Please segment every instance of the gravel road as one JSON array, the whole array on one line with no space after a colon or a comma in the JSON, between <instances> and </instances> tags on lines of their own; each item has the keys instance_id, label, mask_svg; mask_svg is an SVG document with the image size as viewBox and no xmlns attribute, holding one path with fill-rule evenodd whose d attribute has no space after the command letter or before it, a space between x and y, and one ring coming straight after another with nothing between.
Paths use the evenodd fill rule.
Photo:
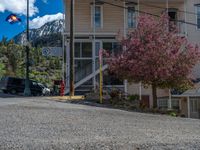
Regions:
<instances>
[{"instance_id":1,"label":"gravel road","mask_svg":"<svg viewBox=\"0 0 200 150\"><path fill-rule=\"evenodd\" d=\"M0 98L0 150L8 150L12 149L27 150L93 150L163 150L200 150L200 120L181 118L175 118L167 116L146 114L124 111L115 109L111 109L74 104L62 103L48 100L44 100L44 98L32 98L27 99L11 98L6 99ZM10 102L6 104L6 100ZM10 101L16 102L12 104Z\"/></svg>"}]
</instances>

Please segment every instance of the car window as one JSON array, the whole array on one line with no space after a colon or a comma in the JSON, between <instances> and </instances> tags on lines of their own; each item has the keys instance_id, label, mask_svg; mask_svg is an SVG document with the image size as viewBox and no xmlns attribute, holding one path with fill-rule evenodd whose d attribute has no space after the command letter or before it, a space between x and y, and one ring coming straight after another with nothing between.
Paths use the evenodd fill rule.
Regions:
<instances>
[{"instance_id":1,"label":"car window","mask_svg":"<svg viewBox=\"0 0 200 150\"><path fill-rule=\"evenodd\" d=\"M37 82L32 82L32 83L33 86L37 86L38 85Z\"/></svg>"},{"instance_id":2,"label":"car window","mask_svg":"<svg viewBox=\"0 0 200 150\"><path fill-rule=\"evenodd\" d=\"M45 86L43 84L39 83L38 84L39 86L43 88L45 88Z\"/></svg>"},{"instance_id":3,"label":"car window","mask_svg":"<svg viewBox=\"0 0 200 150\"><path fill-rule=\"evenodd\" d=\"M23 85L24 83L22 79L14 78L9 78L9 83L16 85Z\"/></svg>"}]
</instances>

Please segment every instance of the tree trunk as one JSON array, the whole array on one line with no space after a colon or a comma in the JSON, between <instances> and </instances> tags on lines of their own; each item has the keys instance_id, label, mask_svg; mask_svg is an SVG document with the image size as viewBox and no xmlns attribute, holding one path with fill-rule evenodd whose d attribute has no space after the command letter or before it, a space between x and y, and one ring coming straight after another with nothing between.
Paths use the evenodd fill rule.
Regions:
<instances>
[{"instance_id":1,"label":"tree trunk","mask_svg":"<svg viewBox=\"0 0 200 150\"><path fill-rule=\"evenodd\" d=\"M153 103L153 108L157 108L157 89L156 85L152 85L152 89Z\"/></svg>"}]
</instances>

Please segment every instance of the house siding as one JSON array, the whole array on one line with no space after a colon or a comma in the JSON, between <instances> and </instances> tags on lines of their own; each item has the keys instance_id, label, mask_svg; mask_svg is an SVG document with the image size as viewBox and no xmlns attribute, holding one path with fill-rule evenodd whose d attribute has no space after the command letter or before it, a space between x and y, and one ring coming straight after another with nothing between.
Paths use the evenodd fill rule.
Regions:
<instances>
[{"instance_id":1,"label":"house siding","mask_svg":"<svg viewBox=\"0 0 200 150\"><path fill-rule=\"evenodd\" d=\"M101 28L96 28L95 31L97 33L116 33L116 34L120 31L124 32L123 31L124 25L123 21L124 23L124 12L122 8L116 8L116 7L104 4L103 6L102 4L103 14L103 27ZM94 2L92 1L94 0L80 0L82 1L75 2L75 7L74 5L75 13L75 33L93 33L94 31L93 27L92 26L92 19L91 15L92 11L92 7L90 3ZM66 32L69 32L69 18L70 10L69 8L70 0L67 0L67 3L66 3L68 10L67 8ZM116 6L117 5L123 6L123 3L119 2L115 2Z\"/></svg>"},{"instance_id":2,"label":"house siding","mask_svg":"<svg viewBox=\"0 0 200 150\"><path fill-rule=\"evenodd\" d=\"M143 86L142 85L141 91L142 95L149 95L150 105L150 107L153 107L153 102L152 91L151 87L146 87L146 88ZM140 84L130 84L129 82L128 87L128 93L131 94L135 94L139 95L140 93L140 89L139 91L140 87ZM157 97L165 97L169 95L169 90L167 89L157 89Z\"/></svg>"},{"instance_id":3,"label":"house siding","mask_svg":"<svg viewBox=\"0 0 200 150\"><path fill-rule=\"evenodd\" d=\"M188 2L187 0L186 7L188 12L191 12L195 14L191 14L187 13L186 18L187 16L187 22L191 22L192 23L197 24L197 15L195 15L196 13L196 9L195 4L200 4L200 0L189 0ZM192 25L187 25L187 36L189 41L194 44L200 44L200 40L199 42L200 36L200 29L196 29L198 28ZM198 64L197 64L193 70L193 73L194 77L199 78L200 78L200 63Z\"/></svg>"},{"instance_id":4,"label":"house siding","mask_svg":"<svg viewBox=\"0 0 200 150\"><path fill-rule=\"evenodd\" d=\"M127 17L127 11L122 8L105 4L102 5L103 9L103 27L101 28L96 28L95 31L97 33L112 33L124 35L124 31L127 33L133 29L128 29L127 24L127 18L124 18L124 16ZM92 11L91 2L92 4L93 0L85 0L77 1L75 0L74 13L75 18L74 24L75 22L75 33L93 33L94 31L93 27L92 26L92 19L91 15ZM165 9L160 9L166 7L166 3L156 3L154 4L156 7L160 7L162 8L154 8L144 5L135 5L136 9L140 9L139 10L142 15L144 11L145 12L156 15L160 15L164 10ZM66 0L66 31L68 34L70 30L69 21L70 23L69 17L70 19L70 10L69 8L70 4L70 0ZM169 8L177 8L180 10L184 10L184 3L179 1L180 2L172 1L173 2L169 3ZM119 1L109 0L105 0L103 1L109 2L122 7L124 6L124 3ZM180 18L180 20L184 20L184 15L180 13L178 13L178 18ZM147 2L145 3L153 5L152 4L147 1L141 1L142 3Z\"/></svg>"}]
</instances>

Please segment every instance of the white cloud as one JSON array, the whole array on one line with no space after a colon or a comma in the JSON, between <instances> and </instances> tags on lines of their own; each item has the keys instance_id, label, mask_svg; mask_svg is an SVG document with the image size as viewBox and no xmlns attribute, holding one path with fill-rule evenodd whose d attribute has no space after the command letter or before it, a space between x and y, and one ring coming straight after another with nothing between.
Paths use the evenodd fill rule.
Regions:
<instances>
[{"instance_id":1,"label":"white cloud","mask_svg":"<svg viewBox=\"0 0 200 150\"><path fill-rule=\"evenodd\" d=\"M27 0L0 0L0 12L2 12L6 11L6 10L11 12L14 13L26 15L27 7ZM30 12L30 16L32 16L38 12L38 8L34 5L36 0L29 0Z\"/></svg>"},{"instance_id":2,"label":"white cloud","mask_svg":"<svg viewBox=\"0 0 200 150\"><path fill-rule=\"evenodd\" d=\"M39 28L46 23L49 22L56 20L63 19L63 14L62 13L58 13L56 14L50 15L46 15L41 17L39 16L30 21L30 28L34 29Z\"/></svg>"}]
</instances>

